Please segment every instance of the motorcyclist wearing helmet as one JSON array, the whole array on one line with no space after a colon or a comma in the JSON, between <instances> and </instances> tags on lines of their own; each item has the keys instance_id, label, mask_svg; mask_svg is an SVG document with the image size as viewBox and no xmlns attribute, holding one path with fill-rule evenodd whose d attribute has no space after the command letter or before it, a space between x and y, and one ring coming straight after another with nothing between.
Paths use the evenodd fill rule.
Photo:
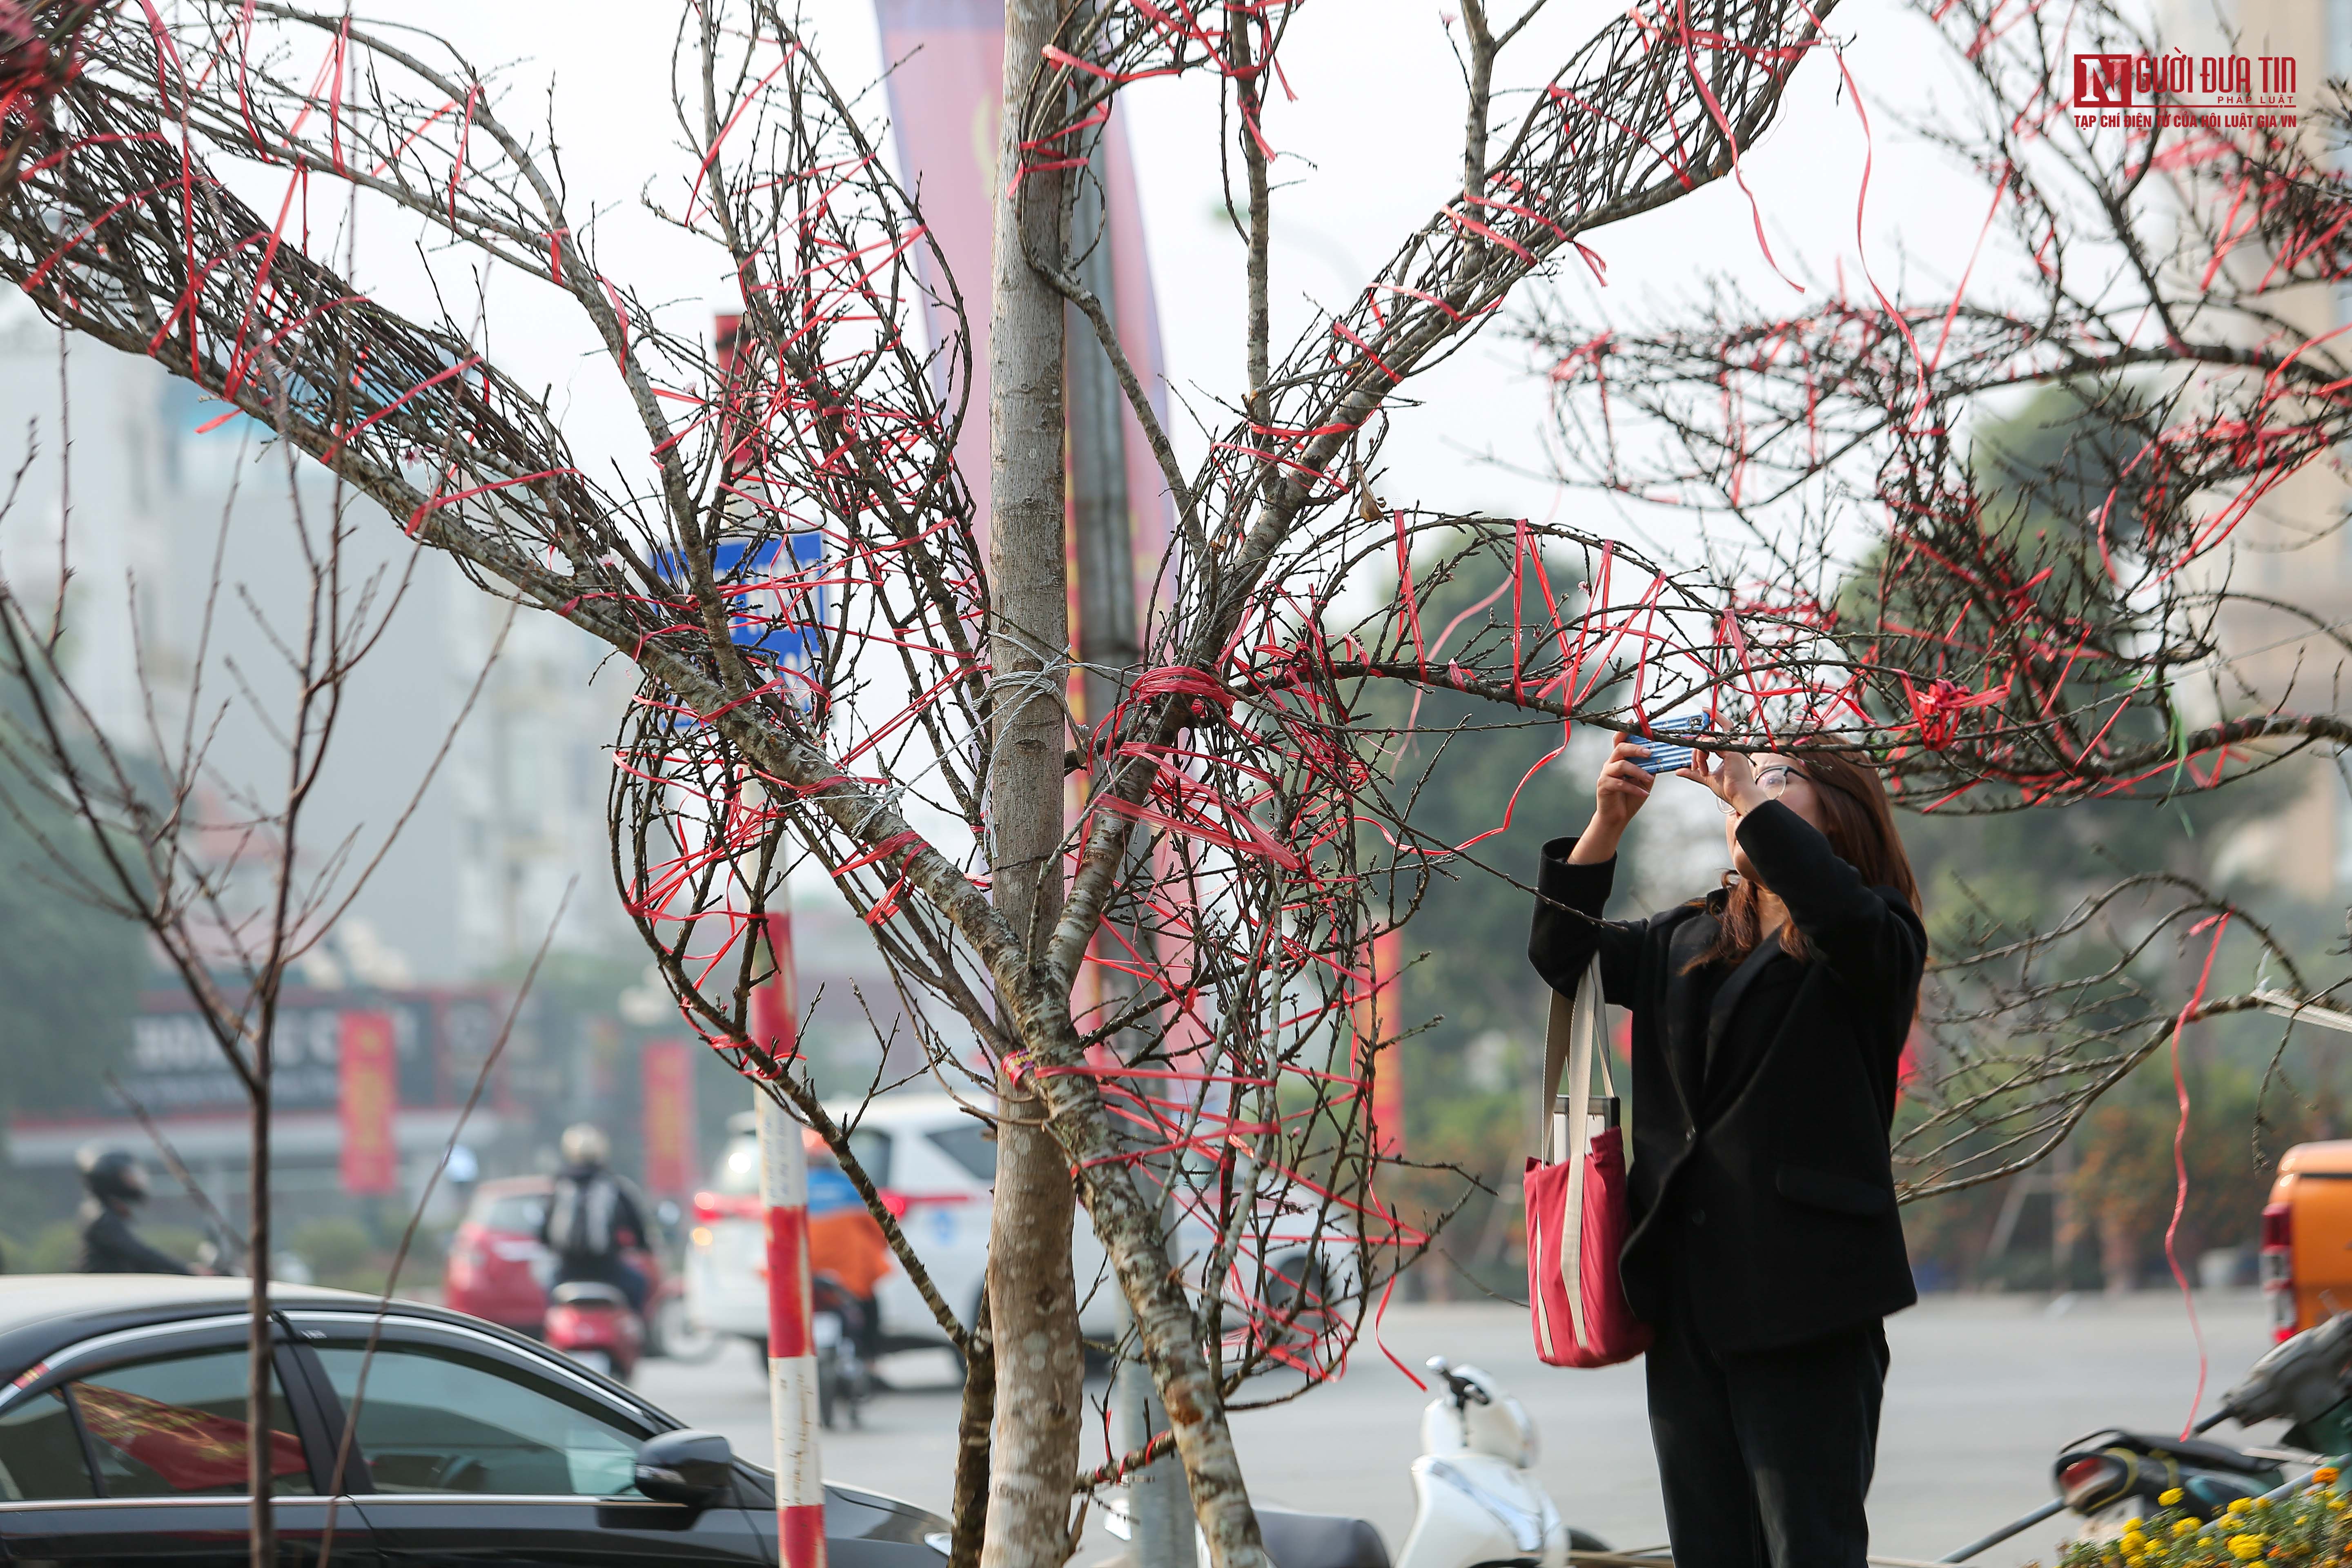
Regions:
<instances>
[{"instance_id":1,"label":"motorcyclist wearing helmet","mask_svg":"<svg viewBox=\"0 0 2352 1568\"><path fill-rule=\"evenodd\" d=\"M134 1207L150 1196L146 1173L134 1156L121 1151L83 1150L77 1161L89 1195L79 1210L81 1247L79 1270L92 1273L153 1273L188 1275L198 1271L151 1246L135 1234L131 1222Z\"/></svg>"},{"instance_id":2,"label":"motorcyclist wearing helmet","mask_svg":"<svg viewBox=\"0 0 2352 1568\"><path fill-rule=\"evenodd\" d=\"M566 1130L560 1142L565 1167L557 1175L541 1230L541 1239L557 1259L552 1286L576 1282L599 1282L619 1288L641 1318L646 1310L650 1288L645 1275L624 1256L624 1248L648 1247L651 1234L643 1208L628 1184L606 1167L610 1143L599 1128L583 1121Z\"/></svg>"}]
</instances>

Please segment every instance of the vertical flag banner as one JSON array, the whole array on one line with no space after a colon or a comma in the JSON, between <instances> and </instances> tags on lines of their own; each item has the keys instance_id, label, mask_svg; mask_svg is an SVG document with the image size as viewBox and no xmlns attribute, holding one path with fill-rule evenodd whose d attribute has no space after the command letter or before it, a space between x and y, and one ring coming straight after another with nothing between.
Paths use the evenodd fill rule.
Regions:
<instances>
[{"instance_id":1,"label":"vertical flag banner","mask_svg":"<svg viewBox=\"0 0 2352 1568\"><path fill-rule=\"evenodd\" d=\"M659 1041L644 1045L641 1055L641 1099L645 1185L656 1196L678 1196L690 1193L697 1182L693 1057L688 1045L680 1041Z\"/></svg>"},{"instance_id":2,"label":"vertical flag banner","mask_svg":"<svg viewBox=\"0 0 2352 1568\"><path fill-rule=\"evenodd\" d=\"M396 1051L394 1018L383 1011L346 1010L339 1020L339 1093L341 1136L340 1172L344 1191L358 1195L388 1195L398 1190L398 1161L393 1123L397 1104Z\"/></svg>"},{"instance_id":3,"label":"vertical flag banner","mask_svg":"<svg viewBox=\"0 0 2352 1568\"><path fill-rule=\"evenodd\" d=\"M973 363L971 408L957 451L959 469L973 498L984 544L990 510L988 309L1003 47L1003 0L876 0L884 58L895 62L886 81L903 181L916 192L924 223L944 254L966 300ZM1099 159L1113 266L1113 317L1125 350L1162 424L1168 418L1160 342L1131 151L1121 116L1115 110L1107 126ZM1124 416L1124 456L1132 513L1138 595L1149 601L1171 533L1171 500L1132 412ZM948 330L944 309L934 305L929 324L934 342Z\"/></svg>"},{"instance_id":4,"label":"vertical flag banner","mask_svg":"<svg viewBox=\"0 0 2352 1568\"><path fill-rule=\"evenodd\" d=\"M1391 931L1377 937L1370 943L1370 981L1355 1001L1356 1067L1360 1074L1369 1065L1374 1073L1368 1112L1373 1129L1376 1151L1384 1157L1400 1157L1404 1152L1405 1118L1402 1055L1394 1050L1373 1055L1372 1047L1395 1033L1399 1016L1396 984L1400 967L1401 933Z\"/></svg>"}]
</instances>

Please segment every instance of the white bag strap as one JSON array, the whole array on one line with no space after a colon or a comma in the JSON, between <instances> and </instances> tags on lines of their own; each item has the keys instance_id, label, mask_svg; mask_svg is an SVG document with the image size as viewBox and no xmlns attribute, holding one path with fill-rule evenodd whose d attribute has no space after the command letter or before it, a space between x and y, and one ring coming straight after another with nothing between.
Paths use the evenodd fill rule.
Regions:
<instances>
[{"instance_id":1,"label":"white bag strap","mask_svg":"<svg viewBox=\"0 0 2352 1568\"><path fill-rule=\"evenodd\" d=\"M1583 1194L1592 1124L1587 1107L1596 1055L1607 1073L1606 1052L1601 1046L1601 1019L1604 1008L1600 961L1596 952L1579 985L1569 1020L1567 1079L1570 1110L1567 1119L1569 1178L1560 1256L1562 1282L1570 1308L1573 1333L1579 1346L1587 1342L1580 1263Z\"/></svg>"},{"instance_id":2,"label":"white bag strap","mask_svg":"<svg viewBox=\"0 0 2352 1568\"><path fill-rule=\"evenodd\" d=\"M1605 1095L1617 1095L1609 1053L1600 1043L1603 1010L1596 954L1574 998L1551 991L1546 1034L1544 1068L1538 1087L1538 1157L1551 1163L1564 1152L1552 1134L1557 1094L1589 1094L1590 1084L1568 1073L1575 1021L1588 994L1594 999L1591 1005L1591 1059L1598 1061Z\"/></svg>"}]
</instances>

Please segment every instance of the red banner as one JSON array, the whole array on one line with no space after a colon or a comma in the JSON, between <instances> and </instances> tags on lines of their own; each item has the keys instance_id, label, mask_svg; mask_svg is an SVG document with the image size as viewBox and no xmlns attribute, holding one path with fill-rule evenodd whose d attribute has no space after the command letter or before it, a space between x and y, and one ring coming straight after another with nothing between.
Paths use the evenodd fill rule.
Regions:
<instances>
[{"instance_id":1,"label":"red banner","mask_svg":"<svg viewBox=\"0 0 2352 1568\"><path fill-rule=\"evenodd\" d=\"M692 1048L682 1041L662 1041L645 1044L641 1055L644 1179L646 1190L656 1196L682 1196L691 1193L698 1182Z\"/></svg>"},{"instance_id":2,"label":"red banner","mask_svg":"<svg viewBox=\"0 0 2352 1568\"><path fill-rule=\"evenodd\" d=\"M352 1194L387 1195L398 1191L398 1163L394 1127L397 1091L394 1022L390 1013L346 1009L341 1016L339 1033L339 1075L341 1134L341 1173L343 1188Z\"/></svg>"},{"instance_id":3,"label":"red banner","mask_svg":"<svg viewBox=\"0 0 2352 1568\"><path fill-rule=\"evenodd\" d=\"M971 407L978 414L990 406L987 291L992 267L998 123L1003 91L1003 0L875 0L885 58L895 62L886 79L903 179L919 189L925 223L944 253L967 305L971 352ZM1139 195L1123 116L1114 110L1105 129L1101 159L1113 277L1111 310L1123 347L1163 425L1168 418L1156 308L1144 240ZM1129 413L1123 424L1139 599L1149 601L1167 544L1172 504L1139 423ZM985 417L966 420L956 456L984 541L990 509L989 426ZM950 327L945 307L933 304L930 326L936 342ZM917 258L928 269L929 251L918 247Z\"/></svg>"},{"instance_id":4,"label":"red banner","mask_svg":"<svg viewBox=\"0 0 2352 1568\"><path fill-rule=\"evenodd\" d=\"M1370 944L1370 982L1355 1002L1356 1058L1359 1071L1370 1070L1372 1079L1368 1113L1373 1131L1375 1150L1384 1157L1401 1157L1404 1152L1405 1126L1402 1053L1392 1047L1400 1024L1396 985L1401 951L1401 933L1391 931L1376 937ZM1374 1046L1389 1046L1373 1055Z\"/></svg>"}]
</instances>

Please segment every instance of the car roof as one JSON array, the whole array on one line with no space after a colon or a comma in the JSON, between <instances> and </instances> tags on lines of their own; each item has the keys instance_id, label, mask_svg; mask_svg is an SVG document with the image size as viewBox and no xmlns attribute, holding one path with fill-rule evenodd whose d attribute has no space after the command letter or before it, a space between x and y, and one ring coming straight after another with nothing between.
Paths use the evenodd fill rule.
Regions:
<instances>
[{"instance_id":1,"label":"car roof","mask_svg":"<svg viewBox=\"0 0 2352 1568\"><path fill-rule=\"evenodd\" d=\"M242 1310L249 1300L250 1281L239 1277L198 1277L152 1274L0 1275L0 1380L5 1380L58 1349L99 1333ZM272 1305L371 1308L378 1298L352 1291L279 1283L271 1286Z\"/></svg>"},{"instance_id":2,"label":"car roof","mask_svg":"<svg viewBox=\"0 0 2352 1568\"><path fill-rule=\"evenodd\" d=\"M199 1311L243 1306L249 1298L251 1281L240 1277L194 1277L155 1274L0 1275L0 1337L51 1320L84 1320L92 1314L164 1311L184 1307ZM271 1298L276 1304L365 1304L378 1298L332 1288L272 1285Z\"/></svg>"},{"instance_id":3,"label":"car roof","mask_svg":"<svg viewBox=\"0 0 2352 1568\"><path fill-rule=\"evenodd\" d=\"M498 1198L517 1195L534 1196L546 1194L552 1191L554 1178L542 1174L495 1178L479 1183L475 1189L474 1198Z\"/></svg>"},{"instance_id":4,"label":"car roof","mask_svg":"<svg viewBox=\"0 0 2352 1568\"><path fill-rule=\"evenodd\" d=\"M250 1282L245 1278L131 1274L0 1275L0 1386L29 1366L65 1347L107 1332L243 1311L249 1299ZM273 1281L269 1290L272 1307L279 1310L320 1309L373 1314L383 1299L372 1293ZM528 1346L527 1339L463 1313L395 1296L389 1306L403 1316L450 1322Z\"/></svg>"},{"instance_id":5,"label":"car roof","mask_svg":"<svg viewBox=\"0 0 2352 1568\"><path fill-rule=\"evenodd\" d=\"M2352 1173L2352 1139L2308 1142L2293 1146L2281 1157L2277 1169L2279 1174L2339 1174Z\"/></svg>"}]
</instances>

